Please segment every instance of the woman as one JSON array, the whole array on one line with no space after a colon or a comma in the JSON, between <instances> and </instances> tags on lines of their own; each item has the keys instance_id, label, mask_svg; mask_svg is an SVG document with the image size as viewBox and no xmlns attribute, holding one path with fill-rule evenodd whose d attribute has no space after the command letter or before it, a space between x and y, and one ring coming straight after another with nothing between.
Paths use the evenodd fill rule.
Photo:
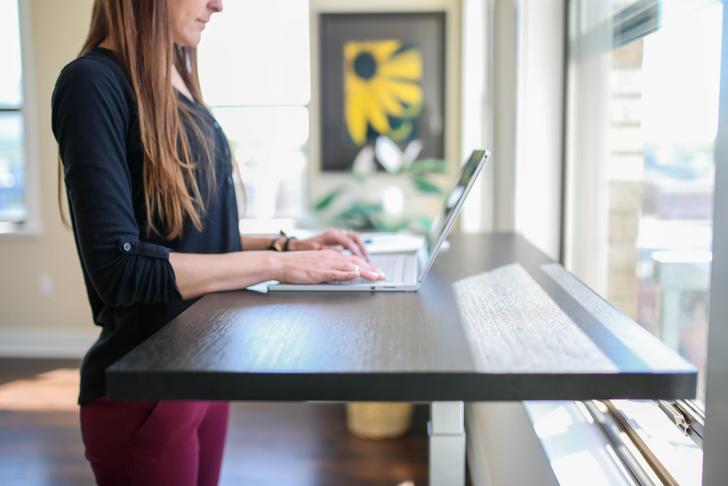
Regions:
<instances>
[{"instance_id":1,"label":"woman","mask_svg":"<svg viewBox=\"0 0 728 486\"><path fill-rule=\"evenodd\" d=\"M239 234L230 148L222 131L202 101L196 68L196 46L211 15L222 10L222 0L96 0L89 34L79 57L65 67L58 78L52 101L52 127L59 146L73 230L95 323L102 327L100 337L85 356L81 369L80 416L85 452L99 484L138 484L213 485L218 481L228 416L227 402L156 402L110 401L105 398L104 370L206 293L243 288L251 284L271 279L293 283L317 283L330 280L379 279L383 276L367 261L365 248L358 234L332 231L301 241L283 236L274 239L243 237ZM332 246L347 248L349 254L333 250Z\"/></svg>"}]
</instances>

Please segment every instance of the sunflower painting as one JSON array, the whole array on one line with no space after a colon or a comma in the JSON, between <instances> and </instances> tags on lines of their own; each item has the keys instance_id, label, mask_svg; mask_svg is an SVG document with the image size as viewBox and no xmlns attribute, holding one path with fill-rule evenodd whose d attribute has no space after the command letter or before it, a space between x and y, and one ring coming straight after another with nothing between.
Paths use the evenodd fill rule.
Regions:
<instances>
[{"instance_id":1,"label":"sunflower painting","mask_svg":"<svg viewBox=\"0 0 728 486\"><path fill-rule=\"evenodd\" d=\"M413 129L413 119L421 113L423 97L421 85L422 71L422 55L417 49L404 45L400 40L377 40L375 41L349 41L343 47L344 63L344 72L345 120L348 133L354 143L359 146L363 145L371 135L385 135L396 141L405 141L411 136Z\"/></svg>"},{"instance_id":2,"label":"sunflower painting","mask_svg":"<svg viewBox=\"0 0 728 486\"><path fill-rule=\"evenodd\" d=\"M326 13L320 15L320 31L321 167L323 171L348 171L357 154L366 146L370 146L382 135L396 142L402 149L413 140L419 140L423 144L422 157L442 158L444 150L444 39L445 17L442 12L414 12L410 13Z\"/></svg>"}]
</instances>

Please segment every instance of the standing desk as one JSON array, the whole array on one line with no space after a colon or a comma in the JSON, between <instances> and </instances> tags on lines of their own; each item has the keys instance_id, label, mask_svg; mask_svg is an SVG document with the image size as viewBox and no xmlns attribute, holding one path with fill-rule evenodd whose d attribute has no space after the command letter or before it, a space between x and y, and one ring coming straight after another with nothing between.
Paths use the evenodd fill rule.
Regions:
<instances>
[{"instance_id":1,"label":"standing desk","mask_svg":"<svg viewBox=\"0 0 728 486\"><path fill-rule=\"evenodd\" d=\"M651 399L694 398L698 371L629 318L624 316L518 234L489 234L451 235L449 249L440 255L418 293L332 293L310 292L260 294L248 291L233 291L206 295L107 370L107 395L112 399L152 400L385 401L431 402L429 440L430 484L465 484L464 401L578 400L620 398Z\"/></svg>"}]
</instances>

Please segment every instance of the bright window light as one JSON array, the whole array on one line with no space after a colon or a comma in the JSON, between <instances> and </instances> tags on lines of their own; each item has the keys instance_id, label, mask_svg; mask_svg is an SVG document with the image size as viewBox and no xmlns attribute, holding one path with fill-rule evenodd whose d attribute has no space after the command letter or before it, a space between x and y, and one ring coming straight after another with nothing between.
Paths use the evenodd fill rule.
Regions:
<instances>
[{"instance_id":1,"label":"bright window light","mask_svg":"<svg viewBox=\"0 0 728 486\"><path fill-rule=\"evenodd\" d=\"M229 139L245 188L245 212L239 217L272 221L276 218L299 218L305 209L304 187L307 163L305 149L309 136L310 69L309 61L309 5L305 0L239 0L226 3L224 11L214 16L203 35L199 50L199 71L205 101L211 107Z\"/></svg>"},{"instance_id":2,"label":"bright window light","mask_svg":"<svg viewBox=\"0 0 728 486\"><path fill-rule=\"evenodd\" d=\"M23 101L22 84L22 72L18 4L17 0L0 0L0 42L3 47L0 51L0 62L3 72L0 78L0 231L5 231L5 227L26 221L25 188L25 169L23 121L22 105Z\"/></svg>"}]
</instances>

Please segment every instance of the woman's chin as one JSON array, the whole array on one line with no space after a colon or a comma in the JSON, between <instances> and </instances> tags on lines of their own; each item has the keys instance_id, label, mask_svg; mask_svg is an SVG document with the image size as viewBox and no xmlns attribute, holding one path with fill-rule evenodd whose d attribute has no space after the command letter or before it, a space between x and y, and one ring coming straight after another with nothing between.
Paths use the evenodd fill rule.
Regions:
<instances>
[{"instance_id":1,"label":"woman's chin","mask_svg":"<svg viewBox=\"0 0 728 486\"><path fill-rule=\"evenodd\" d=\"M196 47L199 43L201 39L201 32L197 32L196 34L192 34L184 36L184 37L179 39L175 39L175 44L186 47Z\"/></svg>"}]
</instances>

